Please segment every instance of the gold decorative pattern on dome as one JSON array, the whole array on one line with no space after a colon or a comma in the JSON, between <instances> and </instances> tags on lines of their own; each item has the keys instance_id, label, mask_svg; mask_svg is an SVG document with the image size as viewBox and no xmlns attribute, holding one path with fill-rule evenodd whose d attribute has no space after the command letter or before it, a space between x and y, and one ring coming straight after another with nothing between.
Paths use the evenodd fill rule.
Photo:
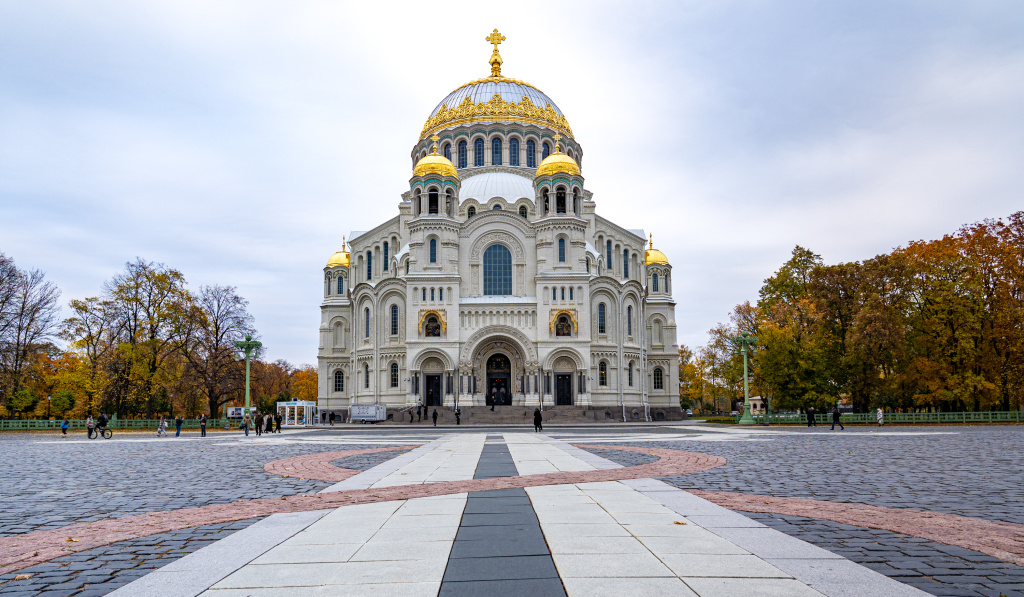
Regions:
<instances>
[{"instance_id":1,"label":"gold decorative pattern on dome","mask_svg":"<svg viewBox=\"0 0 1024 597\"><path fill-rule=\"evenodd\" d=\"M468 95L457 107L450 109L445 104L431 117L426 122L421 132L421 138L443 128L460 124L487 121L496 121L512 119L524 121L560 130L572 137L572 131L565 117L557 113L549 103L543 108L537 106L525 95L519 103L505 101L500 94L495 93L489 101L476 103ZM485 82L493 79L484 79Z\"/></svg>"},{"instance_id":2,"label":"gold decorative pattern on dome","mask_svg":"<svg viewBox=\"0 0 1024 597\"><path fill-rule=\"evenodd\" d=\"M537 177L560 173L565 173L577 176L581 174L580 168L573 158L561 152L559 142L562 136L556 133L553 137L555 141L555 151L542 161L538 167L536 173Z\"/></svg>"},{"instance_id":3,"label":"gold decorative pattern on dome","mask_svg":"<svg viewBox=\"0 0 1024 597\"><path fill-rule=\"evenodd\" d=\"M653 233L650 236L650 248L645 251L645 259L646 265L669 265L669 261L663 252L654 248L653 245Z\"/></svg>"},{"instance_id":4,"label":"gold decorative pattern on dome","mask_svg":"<svg viewBox=\"0 0 1024 597\"><path fill-rule=\"evenodd\" d=\"M436 174L442 176L449 176L458 178L457 170L450 160L441 155L437 154L437 144L439 138L435 133L431 138L433 145L432 153L419 160L414 168L413 176L422 176L430 174Z\"/></svg>"},{"instance_id":5,"label":"gold decorative pattern on dome","mask_svg":"<svg viewBox=\"0 0 1024 597\"><path fill-rule=\"evenodd\" d=\"M327 264L327 268L340 267L349 267L350 263L350 253L345 247L345 238L343 235L343 248L332 255Z\"/></svg>"}]
</instances>

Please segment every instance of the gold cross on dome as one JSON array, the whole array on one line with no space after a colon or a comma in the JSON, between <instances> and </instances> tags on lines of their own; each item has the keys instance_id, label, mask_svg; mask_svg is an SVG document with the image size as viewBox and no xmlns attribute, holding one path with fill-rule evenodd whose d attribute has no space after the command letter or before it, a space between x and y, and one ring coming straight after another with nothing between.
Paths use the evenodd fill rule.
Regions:
<instances>
[{"instance_id":1,"label":"gold cross on dome","mask_svg":"<svg viewBox=\"0 0 1024 597\"><path fill-rule=\"evenodd\" d=\"M555 153L559 153L559 142L561 138L562 138L560 134L556 132L553 136L552 138L555 142Z\"/></svg>"},{"instance_id":2,"label":"gold cross on dome","mask_svg":"<svg viewBox=\"0 0 1024 597\"><path fill-rule=\"evenodd\" d=\"M433 153L437 154L437 144L440 139L435 132L430 138L433 142Z\"/></svg>"},{"instance_id":3,"label":"gold cross on dome","mask_svg":"<svg viewBox=\"0 0 1024 597\"><path fill-rule=\"evenodd\" d=\"M490 43L494 46L494 50L497 51L498 45L504 41L506 37L499 33L498 29L494 29L493 32L484 40Z\"/></svg>"}]
</instances>

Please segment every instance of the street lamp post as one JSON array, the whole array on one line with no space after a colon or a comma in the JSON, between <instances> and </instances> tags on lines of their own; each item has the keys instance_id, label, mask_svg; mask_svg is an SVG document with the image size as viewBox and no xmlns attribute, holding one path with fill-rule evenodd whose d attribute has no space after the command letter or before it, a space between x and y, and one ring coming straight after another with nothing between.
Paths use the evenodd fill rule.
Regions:
<instances>
[{"instance_id":1,"label":"street lamp post","mask_svg":"<svg viewBox=\"0 0 1024 597\"><path fill-rule=\"evenodd\" d=\"M49 419L51 415L51 394L47 396L48 403L47 414L47 418Z\"/></svg>"},{"instance_id":2,"label":"street lamp post","mask_svg":"<svg viewBox=\"0 0 1024 597\"><path fill-rule=\"evenodd\" d=\"M748 353L758 341L758 338L750 335L745 331L739 336L731 340L740 350L743 356L744 372L744 394L745 398L744 405L744 411L738 423L741 425L754 425L755 423L751 413L749 396L748 375Z\"/></svg>"},{"instance_id":3,"label":"street lamp post","mask_svg":"<svg viewBox=\"0 0 1024 597\"><path fill-rule=\"evenodd\" d=\"M252 340L252 336L248 333L244 341L236 341L235 346L244 352L246 368L245 391L245 401L244 414L250 414L250 361L254 352L262 346L261 342Z\"/></svg>"}]
</instances>

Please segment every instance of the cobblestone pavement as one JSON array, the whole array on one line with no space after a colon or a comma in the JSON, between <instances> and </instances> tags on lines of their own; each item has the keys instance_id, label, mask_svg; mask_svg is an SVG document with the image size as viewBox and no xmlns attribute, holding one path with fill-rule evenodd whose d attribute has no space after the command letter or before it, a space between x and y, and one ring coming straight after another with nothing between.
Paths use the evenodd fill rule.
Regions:
<instances>
[{"instance_id":1,"label":"cobblestone pavement","mask_svg":"<svg viewBox=\"0 0 1024 597\"><path fill-rule=\"evenodd\" d=\"M760 513L744 513L749 517L794 537L807 541L902 582L937 596L1024 596L1024 569L977 552L881 530L860 528L828 521Z\"/></svg>"},{"instance_id":2,"label":"cobblestone pavement","mask_svg":"<svg viewBox=\"0 0 1024 597\"><path fill-rule=\"evenodd\" d=\"M259 519L192 528L119 543L64 557L10 574L0 574L0 595L7 597L63 596L90 597L104 595L133 580L250 525ZM13 580L16 576L27 575L31 577L23 580ZM168 595L174 595L173 587L168 587Z\"/></svg>"}]
</instances>

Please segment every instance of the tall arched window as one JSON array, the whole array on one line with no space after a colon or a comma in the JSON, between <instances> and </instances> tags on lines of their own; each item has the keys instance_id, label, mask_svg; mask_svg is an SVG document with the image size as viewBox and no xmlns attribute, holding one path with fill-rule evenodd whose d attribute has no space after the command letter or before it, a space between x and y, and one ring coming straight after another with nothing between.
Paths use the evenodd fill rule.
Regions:
<instances>
[{"instance_id":1,"label":"tall arched window","mask_svg":"<svg viewBox=\"0 0 1024 597\"><path fill-rule=\"evenodd\" d=\"M437 263L437 240L432 238L429 244L429 263Z\"/></svg>"},{"instance_id":2,"label":"tall arched window","mask_svg":"<svg viewBox=\"0 0 1024 597\"><path fill-rule=\"evenodd\" d=\"M573 287L569 287L569 299L570 301L574 300L574 289Z\"/></svg>"},{"instance_id":3,"label":"tall arched window","mask_svg":"<svg viewBox=\"0 0 1024 597\"><path fill-rule=\"evenodd\" d=\"M392 363L390 367L390 388L397 388L399 380L399 371L397 363Z\"/></svg>"},{"instance_id":4,"label":"tall arched window","mask_svg":"<svg viewBox=\"0 0 1024 597\"><path fill-rule=\"evenodd\" d=\"M559 186L556 190L556 213L561 214L566 214L566 192L564 187Z\"/></svg>"},{"instance_id":5,"label":"tall arched window","mask_svg":"<svg viewBox=\"0 0 1024 597\"><path fill-rule=\"evenodd\" d=\"M558 300L557 291L558 291L557 286L556 288L552 288L552 299L553 301L557 301Z\"/></svg>"},{"instance_id":6,"label":"tall arched window","mask_svg":"<svg viewBox=\"0 0 1024 597\"><path fill-rule=\"evenodd\" d=\"M444 157L450 161L451 161L452 157L451 152L451 145L450 143L446 143L443 149L443 153Z\"/></svg>"},{"instance_id":7,"label":"tall arched window","mask_svg":"<svg viewBox=\"0 0 1024 597\"><path fill-rule=\"evenodd\" d=\"M606 244L606 266L608 269L612 269L612 241L608 240Z\"/></svg>"},{"instance_id":8,"label":"tall arched window","mask_svg":"<svg viewBox=\"0 0 1024 597\"><path fill-rule=\"evenodd\" d=\"M329 296L331 295L331 281L329 277L328 277L326 281L326 295Z\"/></svg>"},{"instance_id":9,"label":"tall arched window","mask_svg":"<svg viewBox=\"0 0 1024 597\"><path fill-rule=\"evenodd\" d=\"M391 322L391 329L390 334L393 336L397 336L399 332L399 310L397 305L392 305L390 310Z\"/></svg>"},{"instance_id":10,"label":"tall arched window","mask_svg":"<svg viewBox=\"0 0 1024 597\"><path fill-rule=\"evenodd\" d=\"M370 336L370 309L366 308L364 311L365 326L364 327L364 337L368 339Z\"/></svg>"},{"instance_id":11,"label":"tall arched window","mask_svg":"<svg viewBox=\"0 0 1024 597\"><path fill-rule=\"evenodd\" d=\"M519 156L520 146L518 138L513 138L509 140L510 162L510 166L520 166Z\"/></svg>"},{"instance_id":12,"label":"tall arched window","mask_svg":"<svg viewBox=\"0 0 1024 597\"><path fill-rule=\"evenodd\" d=\"M545 216L549 214L549 192L547 188L543 188L542 193L543 213Z\"/></svg>"},{"instance_id":13,"label":"tall arched window","mask_svg":"<svg viewBox=\"0 0 1024 597\"><path fill-rule=\"evenodd\" d=\"M624 249L623 252L623 278L629 278L629 255L628 250Z\"/></svg>"},{"instance_id":14,"label":"tall arched window","mask_svg":"<svg viewBox=\"0 0 1024 597\"><path fill-rule=\"evenodd\" d=\"M480 167L484 165L484 143L483 139L479 138L474 141L474 166Z\"/></svg>"},{"instance_id":15,"label":"tall arched window","mask_svg":"<svg viewBox=\"0 0 1024 597\"><path fill-rule=\"evenodd\" d=\"M558 238L558 261L563 264L566 260L566 253L565 238Z\"/></svg>"},{"instance_id":16,"label":"tall arched window","mask_svg":"<svg viewBox=\"0 0 1024 597\"><path fill-rule=\"evenodd\" d=\"M422 289L422 301L425 302L426 302L426 293L427 291L425 287L423 288Z\"/></svg>"},{"instance_id":17,"label":"tall arched window","mask_svg":"<svg viewBox=\"0 0 1024 597\"><path fill-rule=\"evenodd\" d=\"M462 169L467 167L468 163L467 154L468 149L467 147L467 143L464 139L458 142L458 168Z\"/></svg>"},{"instance_id":18,"label":"tall arched window","mask_svg":"<svg viewBox=\"0 0 1024 597\"><path fill-rule=\"evenodd\" d=\"M499 137L492 138L492 165L502 165L502 141Z\"/></svg>"},{"instance_id":19,"label":"tall arched window","mask_svg":"<svg viewBox=\"0 0 1024 597\"><path fill-rule=\"evenodd\" d=\"M334 392L344 392L344 373L341 369L334 372Z\"/></svg>"},{"instance_id":20,"label":"tall arched window","mask_svg":"<svg viewBox=\"0 0 1024 597\"><path fill-rule=\"evenodd\" d=\"M542 146L542 160L546 158L550 155L550 147L548 143L544 142Z\"/></svg>"},{"instance_id":21,"label":"tall arched window","mask_svg":"<svg viewBox=\"0 0 1024 597\"><path fill-rule=\"evenodd\" d=\"M368 251L366 255L367 259L366 277L367 281L371 280L373 271L372 264L372 252Z\"/></svg>"},{"instance_id":22,"label":"tall arched window","mask_svg":"<svg viewBox=\"0 0 1024 597\"><path fill-rule=\"evenodd\" d=\"M633 385L633 370L634 364L631 360L628 365L628 370L627 381L629 386L632 387Z\"/></svg>"},{"instance_id":23,"label":"tall arched window","mask_svg":"<svg viewBox=\"0 0 1024 597\"><path fill-rule=\"evenodd\" d=\"M632 330L632 316L633 312L632 307L631 305L627 307L627 335L631 337L633 333Z\"/></svg>"},{"instance_id":24,"label":"tall arched window","mask_svg":"<svg viewBox=\"0 0 1024 597\"><path fill-rule=\"evenodd\" d=\"M659 290L659 284L658 275L659 274L656 273L652 274L652 282L653 292L658 292Z\"/></svg>"},{"instance_id":25,"label":"tall arched window","mask_svg":"<svg viewBox=\"0 0 1024 597\"><path fill-rule=\"evenodd\" d=\"M364 364L364 388L370 388L370 373L369 369L368 364Z\"/></svg>"},{"instance_id":26,"label":"tall arched window","mask_svg":"<svg viewBox=\"0 0 1024 597\"><path fill-rule=\"evenodd\" d=\"M442 302L444 301L444 289L439 287L438 292L438 300Z\"/></svg>"},{"instance_id":27,"label":"tall arched window","mask_svg":"<svg viewBox=\"0 0 1024 597\"><path fill-rule=\"evenodd\" d=\"M389 268L388 264L389 260L389 243L384 240L382 250L383 248L383 267L385 270Z\"/></svg>"},{"instance_id":28,"label":"tall arched window","mask_svg":"<svg viewBox=\"0 0 1024 597\"><path fill-rule=\"evenodd\" d=\"M430 298L431 302L434 302L435 300L435 288L431 288L430 291Z\"/></svg>"},{"instance_id":29,"label":"tall arched window","mask_svg":"<svg viewBox=\"0 0 1024 597\"><path fill-rule=\"evenodd\" d=\"M608 378L607 364L604 360L599 363L599 386L608 386Z\"/></svg>"},{"instance_id":30,"label":"tall arched window","mask_svg":"<svg viewBox=\"0 0 1024 597\"><path fill-rule=\"evenodd\" d=\"M436 188L430 188L428 195L428 215L434 215L438 214L439 210L438 201L438 192Z\"/></svg>"},{"instance_id":31,"label":"tall arched window","mask_svg":"<svg viewBox=\"0 0 1024 597\"><path fill-rule=\"evenodd\" d=\"M561 300L564 301L565 301L565 287L561 287Z\"/></svg>"},{"instance_id":32,"label":"tall arched window","mask_svg":"<svg viewBox=\"0 0 1024 597\"><path fill-rule=\"evenodd\" d=\"M524 219L528 218L528 212L526 207L524 206L520 206L519 211L519 215Z\"/></svg>"},{"instance_id":33,"label":"tall arched window","mask_svg":"<svg viewBox=\"0 0 1024 597\"><path fill-rule=\"evenodd\" d=\"M471 206L467 209L467 217L470 218L474 217L476 215L476 211L475 207Z\"/></svg>"},{"instance_id":34,"label":"tall arched window","mask_svg":"<svg viewBox=\"0 0 1024 597\"><path fill-rule=\"evenodd\" d=\"M344 277L340 275L337 279L337 294L342 295L344 291Z\"/></svg>"},{"instance_id":35,"label":"tall arched window","mask_svg":"<svg viewBox=\"0 0 1024 597\"><path fill-rule=\"evenodd\" d=\"M483 260L484 295L497 296L512 296L512 261L510 249L501 244L493 244L485 250Z\"/></svg>"},{"instance_id":36,"label":"tall arched window","mask_svg":"<svg viewBox=\"0 0 1024 597\"><path fill-rule=\"evenodd\" d=\"M535 143L532 139L528 139L526 143L526 162L527 167L532 168L536 168L536 158L535 156L536 152Z\"/></svg>"},{"instance_id":37,"label":"tall arched window","mask_svg":"<svg viewBox=\"0 0 1024 597\"><path fill-rule=\"evenodd\" d=\"M599 303L598 308L598 334L606 334L606 307L604 303Z\"/></svg>"},{"instance_id":38,"label":"tall arched window","mask_svg":"<svg viewBox=\"0 0 1024 597\"><path fill-rule=\"evenodd\" d=\"M655 390L660 390L664 389L663 369L659 368L655 368L653 372L653 386Z\"/></svg>"},{"instance_id":39,"label":"tall arched window","mask_svg":"<svg viewBox=\"0 0 1024 597\"><path fill-rule=\"evenodd\" d=\"M573 210L574 214L578 216L581 215L580 201L579 196L579 189L574 187L573 192Z\"/></svg>"}]
</instances>

